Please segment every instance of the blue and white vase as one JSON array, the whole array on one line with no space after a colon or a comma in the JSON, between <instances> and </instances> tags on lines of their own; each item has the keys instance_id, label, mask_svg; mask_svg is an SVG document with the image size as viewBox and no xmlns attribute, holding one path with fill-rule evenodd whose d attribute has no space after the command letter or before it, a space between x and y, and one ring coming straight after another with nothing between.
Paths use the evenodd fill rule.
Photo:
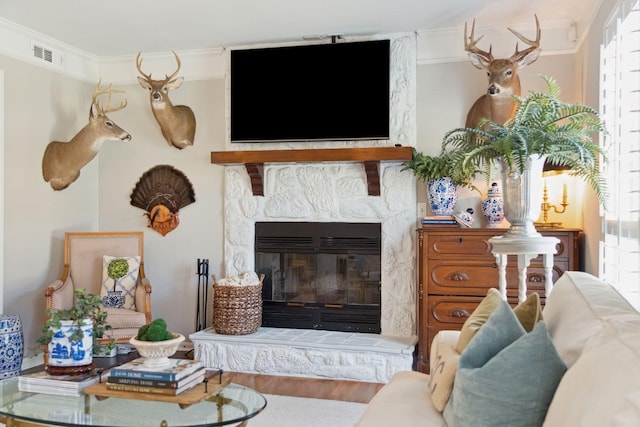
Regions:
<instances>
[{"instance_id":1,"label":"blue and white vase","mask_svg":"<svg viewBox=\"0 0 640 427\"><path fill-rule=\"evenodd\" d=\"M481 204L482 211L487 221L487 228L495 228L499 226L504 218L503 202L502 193L499 184L496 182L492 182L488 190L488 197Z\"/></svg>"},{"instance_id":2,"label":"blue and white vase","mask_svg":"<svg viewBox=\"0 0 640 427\"><path fill-rule=\"evenodd\" d=\"M440 216L452 216L458 197L458 189L456 185L454 185L452 179L448 177L444 177L436 180L431 180L427 182L427 193L431 208L434 214Z\"/></svg>"},{"instance_id":3,"label":"blue and white vase","mask_svg":"<svg viewBox=\"0 0 640 427\"><path fill-rule=\"evenodd\" d=\"M20 317L16 315L0 315L0 380L20 375L22 362L24 351L24 344L22 327Z\"/></svg>"},{"instance_id":4,"label":"blue and white vase","mask_svg":"<svg viewBox=\"0 0 640 427\"><path fill-rule=\"evenodd\" d=\"M77 322L69 320L61 321L61 329L54 329L53 339L48 345L48 366L65 367L91 365L93 356L93 322L89 319L84 319L83 323L80 327ZM71 340L70 338L74 331L78 327L82 328L84 335L83 340Z\"/></svg>"}]
</instances>

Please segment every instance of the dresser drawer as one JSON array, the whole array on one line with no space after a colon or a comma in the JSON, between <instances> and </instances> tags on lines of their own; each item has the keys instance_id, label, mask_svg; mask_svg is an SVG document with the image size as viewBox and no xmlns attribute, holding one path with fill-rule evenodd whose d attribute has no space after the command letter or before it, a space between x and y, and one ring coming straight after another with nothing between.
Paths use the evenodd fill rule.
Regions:
<instances>
[{"instance_id":1,"label":"dresser drawer","mask_svg":"<svg viewBox=\"0 0 640 427\"><path fill-rule=\"evenodd\" d=\"M429 294L447 294L476 295L485 296L489 287L496 287L498 283L498 272L497 265L491 259L487 261L472 261L461 259L452 261L440 260L435 260L430 263L430 268L427 289Z\"/></svg>"},{"instance_id":2,"label":"dresser drawer","mask_svg":"<svg viewBox=\"0 0 640 427\"><path fill-rule=\"evenodd\" d=\"M427 287L427 293L431 295L456 295L479 296L484 297L490 287L498 287L498 269L496 264L476 261L461 261L431 261ZM527 289L545 295L545 274L543 266L533 262L527 269ZM517 296L517 292L519 280L517 265L517 259L509 260L506 271L507 277L507 296ZM552 268L552 281L556 281L569 266L565 263L556 263Z\"/></svg>"},{"instance_id":3,"label":"dresser drawer","mask_svg":"<svg viewBox=\"0 0 640 427\"><path fill-rule=\"evenodd\" d=\"M467 235L451 233L447 235L429 235L427 241L428 249L426 254L429 259L439 259L455 257L465 259L485 259L490 260L494 258L491 252L491 246L486 239L492 236L480 235Z\"/></svg>"},{"instance_id":4,"label":"dresser drawer","mask_svg":"<svg viewBox=\"0 0 640 427\"><path fill-rule=\"evenodd\" d=\"M428 296L427 311L428 320L427 335L428 342L431 343L436 334L442 330L460 330L467 319L473 312L484 297L441 296ZM508 296L507 300L512 307L517 306L518 302L516 294L512 296ZM541 305L544 306L545 298L541 296Z\"/></svg>"}]
</instances>

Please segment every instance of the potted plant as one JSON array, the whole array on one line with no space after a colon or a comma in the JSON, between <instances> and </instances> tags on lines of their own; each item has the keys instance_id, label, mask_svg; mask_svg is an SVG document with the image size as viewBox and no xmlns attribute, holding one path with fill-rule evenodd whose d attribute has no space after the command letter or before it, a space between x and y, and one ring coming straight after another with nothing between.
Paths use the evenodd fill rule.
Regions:
<instances>
[{"instance_id":1,"label":"potted plant","mask_svg":"<svg viewBox=\"0 0 640 427\"><path fill-rule=\"evenodd\" d=\"M455 158L452 154L444 151L438 156L431 156L418 152L414 147L412 159L403 163L402 171L407 170L412 170L414 175L417 178L425 182L427 186L427 193L431 207L435 215L452 215L457 200L459 187L468 187L477 190L470 179L479 171L471 164L461 167L456 163Z\"/></svg>"},{"instance_id":2,"label":"potted plant","mask_svg":"<svg viewBox=\"0 0 640 427\"><path fill-rule=\"evenodd\" d=\"M37 338L37 342L48 347L48 358L47 362L49 373L75 373L84 372L92 369L92 356L102 351L109 352L116 347L113 339L104 346L101 342L105 331L111 328L107 323L107 313L102 309L101 296L88 292L84 289L74 289L74 305L69 309L49 309L47 313L49 317L44 324L41 335Z\"/></svg>"},{"instance_id":3,"label":"potted plant","mask_svg":"<svg viewBox=\"0 0 640 427\"><path fill-rule=\"evenodd\" d=\"M446 133L442 143L443 149L449 149L460 168L472 167L483 168L487 174L492 162L500 162L502 169L503 190L505 217L511 224L510 235L538 235L533 224L540 211L542 191L542 169L545 162L570 168L572 174L587 182L595 192L601 203L605 204L606 192L604 179L600 172L600 161L606 161L605 152L592 140L593 133L604 132L604 126L593 108L580 104L570 104L559 100L560 90L557 81L549 76L540 76L546 83L548 93L532 92L525 98L515 96L517 107L514 117L502 124L482 119L476 128L458 128Z\"/></svg>"}]
</instances>

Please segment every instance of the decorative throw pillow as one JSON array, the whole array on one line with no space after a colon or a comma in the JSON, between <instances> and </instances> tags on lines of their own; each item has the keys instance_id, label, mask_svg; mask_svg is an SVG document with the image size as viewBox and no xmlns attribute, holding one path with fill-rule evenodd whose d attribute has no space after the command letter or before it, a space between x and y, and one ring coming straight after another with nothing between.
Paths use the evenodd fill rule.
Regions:
<instances>
[{"instance_id":1,"label":"decorative throw pillow","mask_svg":"<svg viewBox=\"0 0 640 427\"><path fill-rule=\"evenodd\" d=\"M444 411L444 419L450 427L482 426L487 427L498 427L541 426L556 389L566 369L553 344L544 321L537 322L531 333L527 334L507 302L502 301L461 355L458 364L452 395Z\"/></svg>"},{"instance_id":2,"label":"decorative throw pillow","mask_svg":"<svg viewBox=\"0 0 640 427\"><path fill-rule=\"evenodd\" d=\"M513 309L514 313L520 322L526 332L531 332L538 321L542 320L542 309L539 295L535 291L528 296L526 300Z\"/></svg>"},{"instance_id":3,"label":"decorative throw pillow","mask_svg":"<svg viewBox=\"0 0 640 427\"><path fill-rule=\"evenodd\" d=\"M105 255L103 258L103 276L101 289L102 303L105 307L120 308L135 310L135 290L139 272L140 260L140 256L118 257Z\"/></svg>"},{"instance_id":4,"label":"decorative throw pillow","mask_svg":"<svg viewBox=\"0 0 640 427\"><path fill-rule=\"evenodd\" d=\"M494 311L498 304L503 301L502 296L498 290L494 288L490 288L487 294L469 317L465 321L461 330L455 349L459 353L461 353L480 328Z\"/></svg>"},{"instance_id":5,"label":"decorative throw pillow","mask_svg":"<svg viewBox=\"0 0 640 427\"><path fill-rule=\"evenodd\" d=\"M431 400L434 406L438 411L442 412L450 397L453 386L456 371L460 354L450 345L446 343L439 343L436 352L436 356L435 360L432 364L432 368L430 372L429 384L429 388L431 395Z\"/></svg>"}]
</instances>

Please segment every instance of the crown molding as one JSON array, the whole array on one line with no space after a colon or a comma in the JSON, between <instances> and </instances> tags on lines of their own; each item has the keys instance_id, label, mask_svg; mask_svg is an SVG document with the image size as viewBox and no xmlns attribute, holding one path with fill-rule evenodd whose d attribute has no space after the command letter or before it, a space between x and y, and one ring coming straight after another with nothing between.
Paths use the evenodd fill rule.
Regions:
<instances>
[{"instance_id":1,"label":"crown molding","mask_svg":"<svg viewBox=\"0 0 640 427\"><path fill-rule=\"evenodd\" d=\"M87 82L94 83L100 79L118 85L135 84L138 73L135 66L136 54L129 55L100 57L83 51L0 17L0 53L4 54L31 64ZM435 30L417 30L417 65L464 61L468 60L463 43L464 26ZM224 79L226 71L225 62L225 48L178 51L182 64L180 75L188 80ZM576 53L584 39L587 29L582 29L580 36L576 41L568 40L568 33L571 22L564 20L554 20L541 24L542 35L541 39L542 55L571 54ZM507 57L512 54L517 40L506 28L499 28L484 25L476 27L476 34L484 35L484 43L492 43L494 56L499 57ZM168 74L176 68L175 60L171 52L143 54L143 70L164 70ZM30 46L34 43L56 52L55 58L60 58L59 63L50 63L34 57ZM535 26L531 23L516 23L509 26L527 37L535 33Z\"/></svg>"},{"instance_id":2,"label":"crown molding","mask_svg":"<svg viewBox=\"0 0 640 427\"><path fill-rule=\"evenodd\" d=\"M422 65L463 61L467 61L468 57L464 47L464 25L452 28L433 30L420 30L416 32L418 41L417 64ZM507 26L519 32L527 38L533 38L536 30L534 23L515 23L511 25L502 25L501 29L494 26L476 26L475 31L476 36L484 36L479 46L487 51L491 44L494 57L510 57L513 53L518 40L512 33L508 31ZM556 20L541 23L541 55L573 54L578 50L583 38L571 42L568 38L568 32L572 22L566 20ZM520 50L524 49L523 43L519 42Z\"/></svg>"},{"instance_id":3,"label":"crown molding","mask_svg":"<svg viewBox=\"0 0 640 427\"><path fill-rule=\"evenodd\" d=\"M130 55L102 57L93 55L0 17L0 54L4 54L27 63L83 81L93 84L99 80L119 85L136 83L138 74L136 67L136 54ZM223 79L225 74L224 57L224 48L214 48L210 49L182 51L178 52L182 63L180 75L188 80ZM171 52L161 53L155 53L143 54L143 69L154 70L163 70L167 73L172 73L176 66L175 59ZM54 61L48 62L34 57L32 50L33 43L54 52Z\"/></svg>"}]
</instances>

